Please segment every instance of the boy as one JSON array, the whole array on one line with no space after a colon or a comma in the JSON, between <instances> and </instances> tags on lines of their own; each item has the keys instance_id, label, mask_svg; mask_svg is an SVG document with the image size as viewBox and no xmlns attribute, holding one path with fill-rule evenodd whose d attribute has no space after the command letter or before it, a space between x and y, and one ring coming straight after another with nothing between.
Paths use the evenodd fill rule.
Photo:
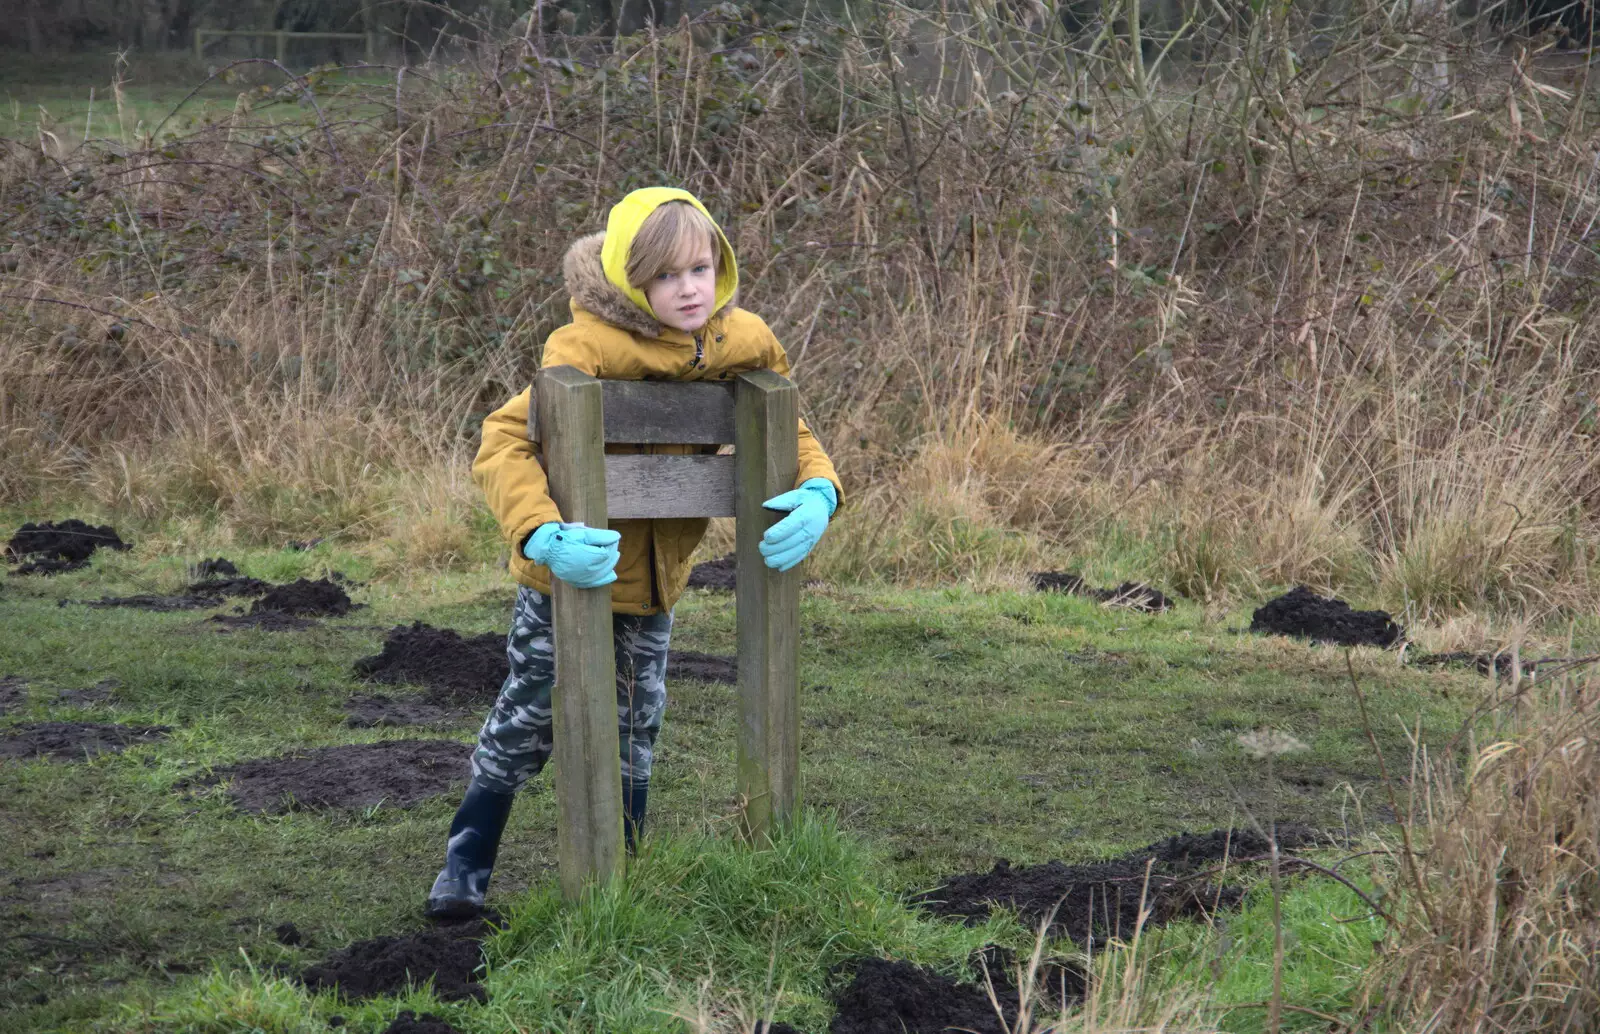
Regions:
<instances>
[{"instance_id":1,"label":"boy","mask_svg":"<svg viewBox=\"0 0 1600 1034\"><path fill-rule=\"evenodd\" d=\"M526 432L530 392L525 390L485 420L473 474L514 551L511 569L520 585L507 644L510 671L473 754L473 777L451 826L446 861L426 901L428 916L461 919L479 914L515 790L545 765L551 753L551 700L555 680L549 593L552 577L584 589L612 585L625 836L631 853L643 826L653 749L665 703L664 674L674 606L686 586L691 556L708 526L705 519L618 520L610 531L563 523ZM546 340L542 366L570 365L600 379L728 380L738 373L762 368L788 375L786 352L762 319L734 305L739 274L730 244L702 204L690 193L669 187L635 190L610 210L606 231L580 239L568 251L563 266L573 319ZM833 465L802 420L799 427L799 486L764 504L789 515L766 531L760 549L767 566L788 571L818 543L842 492ZM610 447L607 451L691 452L692 446Z\"/></svg>"}]
</instances>

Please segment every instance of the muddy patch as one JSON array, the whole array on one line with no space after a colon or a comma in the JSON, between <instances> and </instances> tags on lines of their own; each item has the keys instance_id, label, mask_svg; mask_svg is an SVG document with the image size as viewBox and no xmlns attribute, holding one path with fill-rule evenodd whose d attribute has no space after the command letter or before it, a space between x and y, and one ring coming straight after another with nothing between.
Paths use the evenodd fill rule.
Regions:
<instances>
[{"instance_id":1,"label":"muddy patch","mask_svg":"<svg viewBox=\"0 0 1600 1034\"><path fill-rule=\"evenodd\" d=\"M410 1010L402 1010L381 1034L459 1034L458 1030L441 1017L430 1013L425 1013L419 1016Z\"/></svg>"},{"instance_id":2,"label":"muddy patch","mask_svg":"<svg viewBox=\"0 0 1600 1034\"><path fill-rule=\"evenodd\" d=\"M724 684L738 684L737 658L689 651L673 651L668 654L665 676L670 681L688 680Z\"/></svg>"},{"instance_id":3,"label":"muddy patch","mask_svg":"<svg viewBox=\"0 0 1600 1034\"><path fill-rule=\"evenodd\" d=\"M113 724L52 721L18 726L0 738L0 758L34 759L45 758L57 762L70 762L105 753L118 753L130 746L159 741L172 729L167 726L132 726Z\"/></svg>"},{"instance_id":4,"label":"muddy patch","mask_svg":"<svg viewBox=\"0 0 1600 1034\"><path fill-rule=\"evenodd\" d=\"M116 679L106 679L92 686L81 689L60 691L55 699L58 706L71 707L90 707L109 702L113 692L120 684Z\"/></svg>"},{"instance_id":5,"label":"muddy patch","mask_svg":"<svg viewBox=\"0 0 1600 1034\"><path fill-rule=\"evenodd\" d=\"M255 814L338 808L363 808L379 805L403 808L446 792L469 777L470 746L446 740L400 740L312 749L299 754L252 760L216 770L195 785L228 784L228 794L239 809Z\"/></svg>"},{"instance_id":6,"label":"muddy patch","mask_svg":"<svg viewBox=\"0 0 1600 1034\"><path fill-rule=\"evenodd\" d=\"M1403 639L1404 631L1385 610L1355 611L1345 601L1317 594L1302 585L1254 610L1249 631L1298 637L1321 643L1345 646L1369 645L1388 647Z\"/></svg>"},{"instance_id":7,"label":"muddy patch","mask_svg":"<svg viewBox=\"0 0 1600 1034\"><path fill-rule=\"evenodd\" d=\"M98 608L130 608L161 612L169 612L215 608L223 603L222 596L192 593L183 595L168 596L149 594L138 594L126 597L104 597L98 600L85 601L88 606Z\"/></svg>"},{"instance_id":8,"label":"muddy patch","mask_svg":"<svg viewBox=\"0 0 1600 1034\"><path fill-rule=\"evenodd\" d=\"M431 983L438 998L445 1001L466 1000L487 1001L485 989L476 981L476 972L483 964L481 943L489 928L483 922L445 925L410 934L379 937L349 945L301 973L301 981L309 991L335 990L350 1001L405 992L407 987Z\"/></svg>"},{"instance_id":9,"label":"muddy patch","mask_svg":"<svg viewBox=\"0 0 1600 1034\"><path fill-rule=\"evenodd\" d=\"M111 526L93 526L74 517L61 522L25 523L4 546L3 553L8 561L22 564L15 570L17 574L54 574L83 568L97 549L106 548L122 551L130 548Z\"/></svg>"},{"instance_id":10,"label":"muddy patch","mask_svg":"<svg viewBox=\"0 0 1600 1034\"><path fill-rule=\"evenodd\" d=\"M453 630L435 628L420 621L408 626L397 626L388 633L380 653L354 662L355 675L368 681L392 684L416 684L429 687L428 702L436 705L465 704L486 705L493 702L508 673L505 636L494 632L465 638Z\"/></svg>"},{"instance_id":11,"label":"muddy patch","mask_svg":"<svg viewBox=\"0 0 1600 1034\"><path fill-rule=\"evenodd\" d=\"M1145 583L1125 582L1110 588L1100 588L1089 585L1081 576L1073 572L1034 572L1030 577L1036 590L1041 591L1066 593L1091 598L1109 606L1123 607L1145 613L1165 612L1173 607L1172 599Z\"/></svg>"},{"instance_id":12,"label":"muddy patch","mask_svg":"<svg viewBox=\"0 0 1600 1034\"><path fill-rule=\"evenodd\" d=\"M687 588L734 592L736 588L736 577L737 559L735 554L729 554L720 558L694 566L691 570L687 584Z\"/></svg>"},{"instance_id":13,"label":"muddy patch","mask_svg":"<svg viewBox=\"0 0 1600 1034\"><path fill-rule=\"evenodd\" d=\"M8 676L0 679L0 716L10 711L20 709L27 703L27 684L25 680L14 676Z\"/></svg>"},{"instance_id":14,"label":"muddy patch","mask_svg":"<svg viewBox=\"0 0 1600 1034\"><path fill-rule=\"evenodd\" d=\"M388 633L380 653L355 661L355 676L371 682L422 685L428 689L421 704L404 705L413 708L431 704L439 708L482 707L494 702L509 670L504 637L496 632L467 637L449 629L439 629L418 621L409 626L397 626ZM737 684L737 658L689 651L672 651L667 658L666 679Z\"/></svg>"},{"instance_id":15,"label":"muddy patch","mask_svg":"<svg viewBox=\"0 0 1600 1034\"><path fill-rule=\"evenodd\" d=\"M1014 984L1014 962L1007 954L992 948L985 966L995 991L993 1000L983 983L965 983L903 961L872 959L861 961L852 979L836 998L837 1012L828 1029L831 1034L941 1034L952 1030L986 1034L1010 1034L1016 1024L1020 1007L1019 994ZM1039 975L1032 1010L1037 1024L1060 1008L1063 996L1073 1000L1082 996L1083 975L1052 967ZM1035 1025L1032 1029L1044 1034L1052 1028Z\"/></svg>"},{"instance_id":16,"label":"muddy patch","mask_svg":"<svg viewBox=\"0 0 1600 1034\"><path fill-rule=\"evenodd\" d=\"M232 598L259 596L266 594L273 588L271 584L259 579L247 577L205 579L194 582L188 588L189 594L216 596Z\"/></svg>"},{"instance_id":17,"label":"muddy patch","mask_svg":"<svg viewBox=\"0 0 1600 1034\"><path fill-rule=\"evenodd\" d=\"M913 900L934 914L980 923L996 905L1013 909L1025 925L1034 929L1055 911L1049 927L1053 936L1065 935L1081 946L1097 945L1109 938L1128 938L1137 928L1141 904L1149 910L1146 928L1182 918L1203 918L1216 909L1237 906L1243 895L1242 887L1218 882L1212 870L1229 860L1252 859L1271 851L1267 838L1249 830L1219 830L1201 834L1181 834L1111 860L1075 865L1055 861L1016 868L1002 858L990 872L958 875ZM1317 842L1316 832L1302 827L1279 827L1279 849L1288 850Z\"/></svg>"},{"instance_id":18,"label":"muddy patch","mask_svg":"<svg viewBox=\"0 0 1600 1034\"><path fill-rule=\"evenodd\" d=\"M379 694L351 697L342 707L346 714L345 725L352 728L374 728L423 726L447 724L460 719L469 713L464 708L453 708L417 700L395 699Z\"/></svg>"}]
</instances>

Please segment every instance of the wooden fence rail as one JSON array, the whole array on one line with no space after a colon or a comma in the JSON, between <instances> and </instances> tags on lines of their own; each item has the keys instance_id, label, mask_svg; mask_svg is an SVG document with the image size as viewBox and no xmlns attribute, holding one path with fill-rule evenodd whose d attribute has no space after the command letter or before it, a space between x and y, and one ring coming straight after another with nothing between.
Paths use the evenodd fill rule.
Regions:
<instances>
[{"instance_id":1,"label":"wooden fence rail","mask_svg":"<svg viewBox=\"0 0 1600 1034\"><path fill-rule=\"evenodd\" d=\"M278 30L225 30L197 29L194 33L194 48L197 59L204 60L206 40L233 37L274 37L276 59L279 64L285 64L288 40L292 39L347 40L364 41L366 58L369 64L375 62L376 48L376 33L295 32Z\"/></svg>"}]
</instances>

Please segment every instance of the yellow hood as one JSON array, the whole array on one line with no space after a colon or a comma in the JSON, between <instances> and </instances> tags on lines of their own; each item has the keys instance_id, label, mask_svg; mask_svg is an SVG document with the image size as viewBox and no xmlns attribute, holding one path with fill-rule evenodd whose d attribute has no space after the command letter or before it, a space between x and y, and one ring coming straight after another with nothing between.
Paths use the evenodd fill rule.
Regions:
<instances>
[{"instance_id":1,"label":"yellow hood","mask_svg":"<svg viewBox=\"0 0 1600 1034\"><path fill-rule=\"evenodd\" d=\"M647 217L663 204L672 201L686 201L709 218L716 229L720 247L713 311L719 311L732 300L738 288L738 270L733 250L721 228L699 200L689 192L677 188L651 187L633 191L611 208L601 251L601 263L608 281L653 319L660 320L651 308L644 292L628 283L626 267L632 242Z\"/></svg>"}]
</instances>

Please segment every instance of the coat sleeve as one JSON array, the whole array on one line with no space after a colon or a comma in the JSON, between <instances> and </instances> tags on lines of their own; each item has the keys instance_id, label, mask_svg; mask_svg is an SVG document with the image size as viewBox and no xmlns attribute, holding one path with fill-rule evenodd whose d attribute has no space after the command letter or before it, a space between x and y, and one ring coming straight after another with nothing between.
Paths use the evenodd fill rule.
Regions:
<instances>
[{"instance_id":1,"label":"coat sleeve","mask_svg":"<svg viewBox=\"0 0 1600 1034\"><path fill-rule=\"evenodd\" d=\"M482 425L481 442L471 471L512 550L520 550L524 540L542 524L563 519L550 496L547 477L526 432L531 389L526 389L489 415ZM599 348L576 327L570 324L555 331L545 344L542 366L570 365L593 375L600 375Z\"/></svg>"},{"instance_id":2,"label":"coat sleeve","mask_svg":"<svg viewBox=\"0 0 1600 1034\"><path fill-rule=\"evenodd\" d=\"M812 478L825 478L834 485L839 504L843 505L844 491L841 482L831 461L822 446L803 419L798 424L799 471L796 486ZM765 328L768 341L766 362L769 369L791 380L790 366L785 349L769 328Z\"/></svg>"}]
</instances>

